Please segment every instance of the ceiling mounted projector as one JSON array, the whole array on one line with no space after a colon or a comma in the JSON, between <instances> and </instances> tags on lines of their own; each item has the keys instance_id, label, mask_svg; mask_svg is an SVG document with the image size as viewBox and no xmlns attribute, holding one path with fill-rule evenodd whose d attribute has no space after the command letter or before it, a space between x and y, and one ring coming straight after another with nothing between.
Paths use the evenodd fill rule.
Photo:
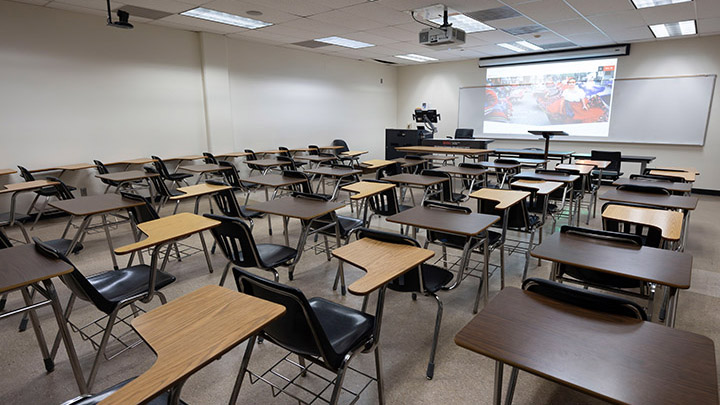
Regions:
<instances>
[{"instance_id":1,"label":"ceiling mounted projector","mask_svg":"<svg viewBox=\"0 0 720 405\"><path fill-rule=\"evenodd\" d=\"M446 6L443 6L443 24L439 26L433 26L423 23L424 24L429 26L430 28L422 29L419 34L419 43L422 45L432 46L454 44L460 45L465 43L466 33L462 29L453 28L451 23L448 22L448 10ZM415 19L414 14L413 15L413 19Z\"/></svg>"},{"instance_id":2,"label":"ceiling mounted projector","mask_svg":"<svg viewBox=\"0 0 720 405\"><path fill-rule=\"evenodd\" d=\"M107 0L107 13L108 11L107 25L110 26L125 29L133 29L134 27L129 21L130 14L128 12L121 10L117 10L118 21L113 22L111 12L110 0Z\"/></svg>"}]
</instances>

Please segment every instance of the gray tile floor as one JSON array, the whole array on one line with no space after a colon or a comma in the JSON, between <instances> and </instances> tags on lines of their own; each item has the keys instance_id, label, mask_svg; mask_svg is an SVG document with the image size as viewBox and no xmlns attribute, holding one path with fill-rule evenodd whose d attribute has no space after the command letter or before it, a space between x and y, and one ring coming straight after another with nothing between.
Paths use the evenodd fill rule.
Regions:
<instances>
[{"instance_id":1,"label":"gray tile floor","mask_svg":"<svg viewBox=\"0 0 720 405\"><path fill-rule=\"evenodd\" d=\"M467 279L458 289L439 293L445 308L436 362L435 378L429 382L425 377L436 307L433 299L422 297L413 302L408 294L388 292L381 341L386 400L388 404L491 403L494 363L487 358L456 346L453 337L473 316L471 311L478 284L477 279ZM18 316L0 322L0 341L2 345L0 360L0 402L8 404L57 404L76 396L78 392L64 350L59 351L55 372L46 375L39 351L31 330L21 333L17 332ZM693 288L680 293L677 328L705 335L716 341L720 334L720 286L718 236L720 228L716 215L720 210L720 198L702 196L697 211L692 214L688 252L694 255ZM186 402L197 404L227 403L244 349L242 345L192 376L184 386L182 397ZM352 295L342 296L331 288L337 264L336 260L326 261L325 255L306 252L296 270L295 280L289 283L303 290L307 296L320 296L358 309L363 299ZM177 282L165 289L166 296L171 300L205 285L218 283L225 260L219 252L212 257L215 273L209 273L201 254L180 261L171 261L166 269L177 277ZM526 373L521 372L515 397L515 404L600 403L593 398ZM146 345L141 345L100 366L94 392L146 371L156 358ZM87 275L112 268L103 232L86 237L84 250L70 259ZM249 404L267 403L280 404L298 403L284 396L273 397L270 388L260 383L251 386L246 379L238 402ZM250 368L258 371L280 359L285 353L270 344L256 346ZM253 233L259 242L283 243L280 218L273 218L274 236L267 235L267 220L258 220ZM517 253L506 258L506 285L519 286L525 256ZM31 234L47 239L57 238L62 231L66 219L44 220ZM94 354L90 344L72 334L84 370L89 370ZM77 302L72 319L79 322L93 319L99 312L86 302ZM52 339L57 329L51 311L46 308L38 312L47 340ZM121 224L112 233L115 247L131 242L129 224ZM359 355L352 363L360 370L374 376L373 355ZM363 393L358 403L368 404L377 403L376 387L373 382ZM549 265L545 262L539 267L532 261L529 276L548 277ZM375 219L371 226L394 231L399 231L398 225ZM490 298L500 290L499 274L490 280ZM290 221L291 244L296 242L299 231L298 221ZM348 284L361 276L361 272L348 266L346 272ZM348 375L346 386L355 387L364 382L360 376ZM9 298L8 308L21 304L20 293L12 293ZM56 284L64 304L70 293L58 280ZM192 211L192 203L182 203L180 211ZM199 237L193 236L187 243L199 246ZM281 281L288 282L286 270L280 269ZM258 192L250 200L262 201L264 196ZM597 217L590 222L592 227L601 228ZM499 263L497 252L492 255L491 263ZM160 301L155 300L144 308L154 308ZM11 236L19 236L18 230L9 230ZM166 206L161 214L166 215L172 211ZM225 286L235 288L230 279ZM424 242L424 231L417 235ZM350 214L347 206L342 213ZM309 378L307 384L317 384Z\"/></svg>"}]
</instances>

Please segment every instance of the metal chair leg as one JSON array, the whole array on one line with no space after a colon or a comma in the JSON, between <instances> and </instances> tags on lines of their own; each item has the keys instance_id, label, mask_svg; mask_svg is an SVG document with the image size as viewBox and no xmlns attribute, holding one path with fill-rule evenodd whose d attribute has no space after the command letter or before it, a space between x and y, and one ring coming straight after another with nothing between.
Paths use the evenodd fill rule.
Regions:
<instances>
[{"instance_id":1,"label":"metal chair leg","mask_svg":"<svg viewBox=\"0 0 720 405\"><path fill-rule=\"evenodd\" d=\"M435 365L434 360L437 348L441 323L442 319L443 307L442 301L440 299L436 294L432 294L436 301L438 307L434 332L432 345L431 348L430 359L428 365L426 376L428 380L432 380L434 373L434 367Z\"/></svg>"},{"instance_id":2,"label":"metal chair leg","mask_svg":"<svg viewBox=\"0 0 720 405\"><path fill-rule=\"evenodd\" d=\"M376 377L377 378L378 394L378 404L383 405L385 404L384 395L384 386L382 368L380 357L380 348L379 343L375 348Z\"/></svg>"},{"instance_id":3,"label":"metal chair leg","mask_svg":"<svg viewBox=\"0 0 720 405\"><path fill-rule=\"evenodd\" d=\"M220 286L224 286L224 284L232 262L228 261L228 262L225 267L221 276L221 278L219 284Z\"/></svg>"},{"instance_id":4,"label":"metal chair leg","mask_svg":"<svg viewBox=\"0 0 720 405\"><path fill-rule=\"evenodd\" d=\"M511 373L508 385L508 390L506 396L505 405L511 405L513 398L519 370L519 369L514 367L511 369Z\"/></svg>"},{"instance_id":5,"label":"metal chair leg","mask_svg":"<svg viewBox=\"0 0 720 405\"><path fill-rule=\"evenodd\" d=\"M229 403L231 405L236 404L239 393L247 368L252 352L256 340L256 336L252 336L248 341L245 352L243 357L238 375L235 382Z\"/></svg>"},{"instance_id":6,"label":"metal chair leg","mask_svg":"<svg viewBox=\"0 0 720 405\"><path fill-rule=\"evenodd\" d=\"M111 335L111 332L115 322L119 308L116 308L108 317L108 321L95 357L88 379L87 384L88 390L92 390L92 388L98 369L101 357L103 357L109 339Z\"/></svg>"},{"instance_id":7,"label":"metal chair leg","mask_svg":"<svg viewBox=\"0 0 720 405\"><path fill-rule=\"evenodd\" d=\"M340 395L342 391L342 384L343 384L347 369L349 360L350 360L350 354L346 355L342 365L339 369L336 376L335 383L333 389L331 398L329 404L332 405L337 405L339 400Z\"/></svg>"}]
</instances>

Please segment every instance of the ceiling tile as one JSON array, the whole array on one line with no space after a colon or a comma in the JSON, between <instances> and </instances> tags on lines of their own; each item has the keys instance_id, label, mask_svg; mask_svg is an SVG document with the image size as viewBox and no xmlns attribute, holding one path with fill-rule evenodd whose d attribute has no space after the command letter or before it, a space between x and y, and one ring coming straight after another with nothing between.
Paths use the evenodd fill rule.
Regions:
<instances>
[{"instance_id":1,"label":"ceiling tile","mask_svg":"<svg viewBox=\"0 0 720 405\"><path fill-rule=\"evenodd\" d=\"M262 11L263 8L271 8L276 10L280 10L286 13L304 17L328 11L329 11L333 8L311 0L304 0L300 1L296 0L259 0L255 1L247 1L248 5L256 4L256 10Z\"/></svg>"},{"instance_id":2,"label":"ceiling tile","mask_svg":"<svg viewBox=\"0 0 720 405\"><path fill-rule=\"evenodd\" d=\"M551 32L542 32L544 33L532 34L528 34L519 36L519 40L524 40L542 47L542 45L547 44L562 42L567 40L565 37L557 35Z\"/></svg>"},{"instance_id":3,"label":"ceiling tile","mask_svg":"<svg viewBox=\"0 0 720 405\"><path fill-rule=\"evenodd\" d=\"M338 9L365 2L366 0L312 0L313 2L324 5L333 9ZM294 0L292 1L298 1Z\"/></svg>"},{"instance_id":4,"label":"ceiling tile","mask_svg":"<svg viewBox=\"0 0 720 405\"><path fill-rule=\"evenodd\" d=\"M349 29L351 31L362 31L380 28L385 26L384 24L370 19L363 19L342 10L334 10L329 12L317 14L308 18L320 23L328 23L337 24Z\"/></svg>"},{"instance_id":5,"label":"ceiling tile","mask_svg":"<svg viewBox=\"0 0 720 405\"><path fill-rule=\"evenodd\" d=\"M519 40L518 37L511 35L499 30L493 31L488 31L476 33L475 34L478 38L489 43L493 43L493 44L505 42L511 42Z\"/></svg>"},{"instance_id":6,"label":"ceiling tile","mask_svg":"<svg viewBox=\"0 0 720 405\"><path fill-rule=\"evenodd\" d=\"M51 1L49 0L13 0L13 1L21 3L36 5L38 5L42 6L47 4Z\"/></svg>"},{"instance_id":7,"label":"ceiling tile","mask_svg":"<svg viewBox=\"0 0 720 405\"><path fill-rule=\"evenodd\" d=\"M399 11L406 11L413 10L429 6L440 3L439 1L427 0L379 0L384 5Z\"/></svg>"},{"instance_id":8,"label":"ceiling tile","mask_svg":"<svg viewBox=\"0 0 720 405\"><path fill-rule=\"evenodd\" d=\"M349 27L326 22L319 21L308 18L298 18L298 19L287 22L281 25L288 27L318 33L317 37L336 36L351 32L360 31Z\"/></svg>"},{"instance_id":9,"label":"ceiling tile","mask_svg":"<svg viewBox=\"0 0 720 405\"><path fill-rule=\"evenodd\" d=\"M393 39L377 35L376 36L374 31L370 32L366 32L360 31L361 32L356 32L345 34L344 35L345 38L351 39L376 45L380 45L398 42L397 38Z\"/></svg>"},{"instance_id":10,"label":"ceiling tile","mask_svg":"<svg viewBox=\"0 0 720 405\"><path fill-rule=\"evenodd\" d=\"M496 29L505 29L517 27L528 26L536 24L531 20L523 16L520 17L508 18L506 19L490 21L486 23Z\"/></svg>"},{"instance_id":11,"label":"ceiling tile","mask_svg":"<svg viewBox=\"0 0 720 405\"><path fill-rule=\"evenodd\" d=\"M720 33L720 17L718 18L701 19L697 21L698 29L698 34L707 34Z\"/></svg>"},{"instance_id":12,"label":"ceiling tile","mask_svg":"<svg viewBox=\"0 0 720 405\"><path fill-rule=\"evenodd\" d=\"M93 0L56 0L49 4L49 7L56 8L61 8L61 4L82 8L86 8L90 9L103 11L107 14L107 9L106 2L99 1ZM120 2L111 1L111 9L114 10L120 7L126 3Z\"/></svg>"},{"instance_id":13,"label":"ceiling tile","mask_svg":"<svg viewBox=\"0 0 720 405\"><path fill-rule=\"evenodd\" d=\"M372 31L373 34L398 41L410 41L418 38L419 29L416 31L411 31L405 30L395 27L386 27L373 30Z\"/></svg>"},{"instance_id":14,"label":"ceiling tile","mask_svg":"<svg viewBox=\"0 0 720 405\"><path fill-rule=\"evenodd\" d=\"M495 0L456 0L458 1L447 2L448 6L460 12L465 13L496 8L505 6L502 2Z\"/></svg>"},{"instance_id":15,"label":"ceiling tile","mask_svg":"<svg viewBox=\"0 0 720 405\"><path fill-rule=\"evenodd\" d=\"M648 25L689 20L696 18L695 7L694 2L684 2L686 3L681 3L657 7L644 8L639 11L645 21Z\"/></svg>"},{"instance_id":16,"label":"ceiling tile","mask_svg":"<svg viewBox=\"0 0 720 405\"><path fill-rule=\"evenodd\" d=\"M151 9L171 13L179 13L194 8L192 5L187 4L172 0L123 0L124 4Z\"/></svg>"},{"instance_id":17,"label":"ceiling tile","mask_svg":"<svg viewBox=\"0 0 720 405\"><path fill-rule=\"evenodd\" d=\"M646 24L642 16L638 10L634 10L630 11L626 11L614 13L593 16L588 18L590 21L603 31L608 30L626 29L636 27L645 26Z\"/></svg>"},{"instance_id":18,"label":"ceiling tile","mask_svg":"<svg viewBox=\"0 0 720 405\"><path fill-rule=\"evenodd\" d=\"M591 46L606 45L616 43L612 39L600 33L590 33L586 34L582 34L572 35L567 36L568 40L569 40L581 46Z\"/></svg>"},{"instance_id":19,"label":"ceiling tile","mask_svg":"<svg viewBox=\"0 0 720 405\"><path fill-rule=\"evenodd\" d=\"M342 9L342 11L352 15L357 18L370 19L388 25L398 25L413 22L411 15L409 13L398 11L394 9L383 5L379 2L366 2L361 4Z\"/></svg>"},{"instance_id":20,"label":"ceiling tile","mask_svg":"<svg viewBox=\"0 0 720 405\"><path fill-rule=\"evenodd\" d=\"M502 55L515 54L515 53L503 48L496 45L487 45L483 46L470 48L468 49L472 51L480 52L488 56L498 56Z\"/></svg>"},{"instance_id":21,"label":"ceiling tile","mask_svg":"<svg viewBox=\"0 0 720 405\"><path fill-rule=\"evenodd\" d=\"M693 1L696 5L698 17L704 19L711 18L720 17L720 1L716 0L695 0Z\"/></svg>"},{"instance_id":22,"label":"ceiling tile","mask_svg":"<svg viewBox=\"0 0 720 405\"><path fill-rule=\"evenodd\" d=\"M288 24L278 24L280 25L275 25L261 28L253 31L264 32L273 35L285 36L289 38L297 40L298 41L288 41L291 42L295 42L304 40L308 40L318 38L318 33L316 32L304 30L288 26Z\"/></svg>"},{"instance_id":23,"label":"ceiling tile","mask_svg":"<svg viewBox=\"0 0 720 405\"><path fill-rule=\"evenodd\" d=\"M654 40L655 38L647 25L642 27L637 27L621 30L616 30L607 32L608 35L613 39L618 42L642 41L643 40Z\"/></svg>"},{"instance_id":24,"label":"ceiling tile","mask_svg":"<svg viewBox=\"0 0 720 405\"><path fill-rule=\"evenodd\" d=\"M257 40L258 42L275 43L292 43L301 41L301 39L294 38L283 35L273 34L274 33L265 32L262 30L247 30L239 33L229 34L228 33L227 37L248 40Z\"/></svg>"},{"instance_id":25,"label":"ceiling tile","mask_svg":"<svg viewBox=\"0 0 720 405\"><path fill-rule=\"evenodd\" d=\"M579 14L570 7L562 0L542 0L528 3L518 4L515 8L530 18L542 24L552 22L571 19L578 18Z\"/></svg>"},{"instance_id":26,"label":"ceiling tile","mask_svg":"<svg viewBox=\"0 0 720 405\"><path fill-rule=\"evenodd\" d=\"M623 11L635 10L635 7L630 2L630 0L567 0L567 2L583 15L588 16L599 14L605 14Z\"/></svg>"},{"instance_id":27,"label":"ceiling tile","mask_svg":"<svg viewBox=\"0 0 720 405\"><path fill-rule=\"evenodd\" d=\"M202 7L224 12L255 19L276 24L292 20L298 18L297 16L265 6L233 0L215 0L202 5ZM261 11L263 14L260 16L253 16L246 13L251 10Z\"/></svg>"},{"instance_id":28,"label":"ceiling tile","mask_svg":"<svg viewBox=\"0 0 720 405\"><path fill-rule=\"evenodd\" d=\"M560 35L567 35L587 33L594 33L598 31L593 25L589 23L584 19L574 19L572 20L561 21L553 23L549 23L545 25L548 29Z\"/></svg>"}]
</instances>

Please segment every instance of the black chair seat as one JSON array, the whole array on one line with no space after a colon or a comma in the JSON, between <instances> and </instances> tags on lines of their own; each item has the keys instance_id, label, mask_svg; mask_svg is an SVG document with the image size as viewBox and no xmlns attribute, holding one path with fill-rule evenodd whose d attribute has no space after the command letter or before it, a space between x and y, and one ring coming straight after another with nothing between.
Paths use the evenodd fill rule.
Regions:
<instances>
[{"instance_id":1,"label":"black chair seat","mask_svg":"<svg viewBox=\"0 0 720 405\"><path fill-rule=\"evenodd\" d=\"M139 295L148 290L149 275L152 270L150 266L146 265L136 265L124 269L108 271L90 276L86 280L114 307L106 308L98 308L104 312L109 313L113 311L115 306L125 299ZM157 271L155 285L155 290L159 290L175 281L175 277L165 272Z\"/></svg>"},{"instance_id":2,"label":"black chair seat","mask_svg":"<svg viewBox=\"0 0 720 405\"><path fill-rule=\"evenodd\" d=\"M310 306L313 310L320 324L327 336L328 340L334 351L334 353L329 354L327 359L331 366L339 368L343 359L339 354L344 354L349 352L363 342L368 341L372 334L374 329L374 316L365 313L336 303L322 298L316 297L308 300Z\"/></svg>"},{"instance_id":3,"label":"black chair seat","mask_svg":"<svg viewBox=\"0 0 720 405\"><path fill-rule=\"evenodd\" d=\"M169 189L167 190L170 197L178 196L186 194L186 193L183 192L176 189L172 189L172 190ZM159 180L162 181L164 180Z\"/></svg>"},{"instance_id":4,"label":"black chair seat","mask_svg":"<svg viewBox=\"0 0 720 405\"><path fill-rule=\"evenodd\" d=\"M454 277L453 273L441 267L428 264L421 264L423 280L425 290L431 293L434 293L438 291L450 282Z\"/></svg>"},{"instance_id":5,"label":"black chair seat","mask_svg":"<svg viewBox=\"0 0 720 405\"><path fill-rule=\"evenodd\" d=\"M267 267L276 267L284 264L293 259L297 256L297 250L288 246L273 244L257 244L257 250L263 265Z\"/></svg>"},{"instance_id":6,"label":"black chair seat","mask_svg":"<svg viewBox=\"0 0 720 405\"><path fill-rule=\"evenodd\" d=\"M2 212L4 213L0 213L0 225L5 225L9 224L10 218L10 212ZM32 217L28 215L20 214L16 212L15 215L15 222L24 222L32 218Z\"/></svg>"},{"instance_id":7,"label":"black chair seat","mask_svg":"<svg viewBox=\"0 0 720 405\"><path fill-rule=\"evenodd\" d=\"M180 181L184 180L193 176L193 174L187 173L170 173L167 177L168 180L176 181Z\"/></svg>"},{"instance_id":8,"label":"black chair seat","mask_svg":"<svg viewBox=\"0 0 720 405\"><path fill-rule=\"evenodd\" d=\"M56 239L52 240L44 241L44 243L63 253L67 252L66 254L72 253L76 253L80 252L83 248L82 244L78 242L74 247L72 252L68 252L69 247L73 240L67 239Z\"/></svg>"},{"instance_id":9,"label":"black chair seat","mask_svg":"<svg viewBox=\"0 0 720 405\"><path fill-rule=\"evenodd\" d=\"M247 189L258 189L262 187L260 184L252 183L241 181L240 182L241 186Z\"/></svg>"},{"instance_id":10,"label":"black chair seat","mask_svg":"<svg viewBox=\"0 0 720 405\"><path fill-rule=\"evenodd\" d=\"M94 405L98 404L135 379L136 378L131 378L106 389L96 394L71 400L64 403L61 405ZM164 392L146 404L151 405L168 405L169 403L170 396L168 392ZM187 405L184 401L180 400L179 404Z\"/></svg>"},{"instance_id":11,"label":"black chair seat","mask_svg":"<svg viewBox=\"0 0 720 405\"><path fill-rule=\"evenodd\" d=\"M244 218L260 218L264 217L264 213L247 209L245 206L240 206L239 208Z\"/></svg>"},{"instance_id":12,"label":"black chair seat","mask_svg":"<svg viewBox=\"0 0 720 405\"><path fill-rule=\"evenodd\" d=\"M398 206L398 212L402 212L409 209L414 208L414 206L407 205L403 205L401 204L399 205Z\"/></svg>"}]
</instances>

